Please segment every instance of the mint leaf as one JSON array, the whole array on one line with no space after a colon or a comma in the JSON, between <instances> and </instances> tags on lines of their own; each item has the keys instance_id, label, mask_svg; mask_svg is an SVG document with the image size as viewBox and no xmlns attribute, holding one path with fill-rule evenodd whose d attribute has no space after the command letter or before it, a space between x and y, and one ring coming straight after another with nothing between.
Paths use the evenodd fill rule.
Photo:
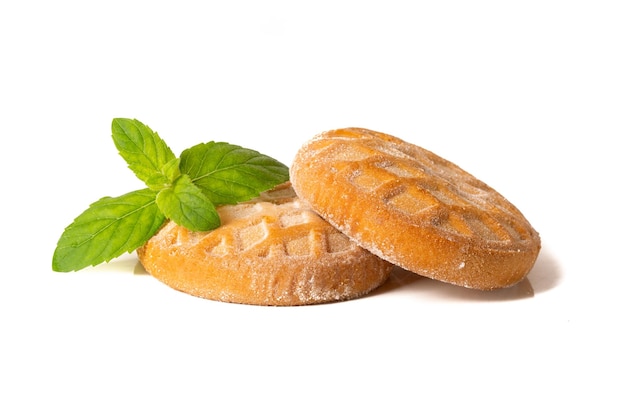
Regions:
<instances>
[{"instance_id":1,"label":"mint leaf","mask_svg":"<svg viewBox=\"0 0 626 417\"><path fill-rule=\"evenodd\" d=\"M156 196L156 202L159 208L164 215L179 225L183 226L193 231L205 231L217 228L220 224L220 219L214 205L209 199L191 180L187 175L181 175L176 179L171 187L162 189Z\"/></svg>"},{"instance_id":2,"label":"mint leaf","mask_svg":"<svg viewBox=\"0 0 626 417\"><path fill-rule=\"evenodd\" d=\"M155 174L148 178L145 182L150 189L158 191L166 187L169 187L181 174L179 166L180 158L174 158L169 161L162 166L161 172Z\"/></svg>"},{"instance_id":3,"label":"mint leaf","mask_svg":"<svg viewBox=\"0 0 626 417\"><path fill-rule=\"evenodd\" d=\"M66 272L79 270L88 266L110 261L126 252L131 252L143 244L156 233L165 220L155 203L156 192L148 189L131 192L118 197L105 197L92 204L89 208L77 217L71 225L67 227L59 240L53 256L52 269L59 272Z\"/></svg>"},{"instance_id":4,"label":"mint leaf","mask_svg":"<svg viewBox=\"0 0 626 417\"><path fill-rule=\"evenodd\" d=\"M112 124L112 136L116 147L121 155L126 161L129 167L139 179L146 183L152 189L160 189L168 183L167 175L163 171L164 166L176 156L162 139L146 125L134 119L120 118L114 118Z\"/></svg>"},{"instance_id":5,"label":"mint leaf","mask_svg":"<svg viewBox=\"0 0 626 417\"><path fill-rule=\"evenodd\" d=\"M179 168L180 162L180 158L175 158L165 163L161 170L167 179L169 184L171 184L181 175L180 166Z\"/></svg>"},{"instance_id":6,"label":"mint leaf","mask_svg":"<svg viewBox=\"0 0 626 417\"><path fill-rule=\"evenodd\" d=\"M183 174L187 174L191 179L209 198L215 205L228 204L234 204L254 198L264 191L284 182L289 179L289 170L287 166L272 158L256 151L222 142L210 142L194 146L182 152L180 158L180 169Z\"/></svg>"}]
</instances>

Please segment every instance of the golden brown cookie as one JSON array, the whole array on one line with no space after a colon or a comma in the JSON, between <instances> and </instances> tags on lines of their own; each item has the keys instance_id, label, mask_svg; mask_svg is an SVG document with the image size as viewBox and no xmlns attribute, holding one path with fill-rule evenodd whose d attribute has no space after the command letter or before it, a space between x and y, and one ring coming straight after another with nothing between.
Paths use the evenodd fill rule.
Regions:
<instances>
[{"instance_id":1,"label":"golden brown cookie","mask_svg":"<svg viewBox=\"0 0 626 417\"><path fill-rule=\"evenodd\" d=\"M540 250L540 237L518 209L495 190L452 163L424 149L387 134L359 128L346 128L322 133L304 145L297 153L290 171L292 184L299 197L308 202L317 213L364 248L396 265L424 276L466 287L486 290L510 286L524 278L533 266Z\"/></svg>"},{"instance_id":2,"label":"golden brown cookie","mask_svg":"<svg viewBox=\"0 0 626 417\"><path fill-rule=\"evenodd\" d=\"M290 184L286 183L248 202L217 207L223 225L213 231L205 232L192 232L172 222L166 223L159 232L137 251L141 263L150 274L175 289L203 298L235 303L265 305L304 305L351 299L364 295L384 282L393 266L358 246L311 210L306 203L297 198Z\"/></svg>"}]
</instances>

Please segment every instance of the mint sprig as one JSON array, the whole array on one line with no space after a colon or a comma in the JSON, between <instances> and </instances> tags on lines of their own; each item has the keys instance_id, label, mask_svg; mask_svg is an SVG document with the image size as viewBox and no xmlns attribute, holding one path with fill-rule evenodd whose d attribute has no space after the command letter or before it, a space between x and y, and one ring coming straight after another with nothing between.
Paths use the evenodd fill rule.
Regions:
<instances>
[{"instance_id":1,"label":"mint sprig","mask_svg":"<svg viewBox=\"0 0 626 417\"><path fill-rule=\"evenodd\" d=\"M215 206L246 201L289 179L288 167L276 160L259 152L223 142L210 142L197 145L182 152L178 159L164 141L146 125L134 119L117 118L112 121L112 137L117 149L135 175L146 184L147 188L131 192L118 197L105 197L92 204L65 229L58 242L52 259L52 270L60 272L74 271L109 261L125 253L134 251L152 237L167 219L194 231L206 231L218 228L221 222Z\"/></svg>"}]
</instances>

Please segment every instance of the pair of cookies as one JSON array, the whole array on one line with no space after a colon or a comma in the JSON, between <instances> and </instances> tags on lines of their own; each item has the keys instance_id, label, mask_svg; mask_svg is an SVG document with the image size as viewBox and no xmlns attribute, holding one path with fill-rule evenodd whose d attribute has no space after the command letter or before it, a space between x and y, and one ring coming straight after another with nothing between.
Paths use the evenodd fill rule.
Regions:
<instances>
[{"instance_id":1,"label":"pair of cookies","mask_svg":"<svg viewBox=\"0 0 626 417\"><path fill-rule=\"evenodd\" d=\"M516 207L487 185L452 163L424 149L389 135L365 129L350 128L324 132L305 144L297 153L290 170L291 184L284 184L249 202L217 208L223 225L210 232L194 233L170 222L138 251L139 259L149 273L174 288L201 297L229 302L266 305L303 305L351 299L366 294L383 283L395 265L424 276L464 287L486 290L511 286L523 279L533 266L540 249L539 235Z\"/></svg>"}]
</instances>

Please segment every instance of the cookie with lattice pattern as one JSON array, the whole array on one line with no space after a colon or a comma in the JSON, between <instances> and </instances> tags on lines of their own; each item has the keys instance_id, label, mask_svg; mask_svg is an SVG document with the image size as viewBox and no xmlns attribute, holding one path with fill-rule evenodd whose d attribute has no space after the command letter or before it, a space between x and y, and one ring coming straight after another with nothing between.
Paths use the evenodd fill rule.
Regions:
<instances>
[{"instance_id":1,"label":"cookie with lattice pattern","mask_svg":"<svg viewBox=\"0 0 626 417\"><path fill-rule=\"evenodd\" d=\"M364 248L392 263L421 275L461 286L486 290L510 286L524 278L533 266L540 250L540 237L520 211L498 192L456 165L425 149L387 134L359 128L348 128L324 132L305 144L297 153L290 170L292 184L299 197L308 202L317 213Z\"/></svg>"},{"instance_id":2,"label":"cookie with lattice pattern","mask_svg":"<svg viewBox=\"0 0 626 417\"><path fill-rule=\"evenodd\" d=\"M391 271L392 265L360 247L310 209L309 205L298 198L288 182L251 201L218 207L221 226L209 232L193 232L172 222L166 223L156 235L137 251L140 262L150 274L175 289L200 297L227 302L262 305L305 305L352 299L366 294L384 282Z\"/></svg>"}]
</instances>

